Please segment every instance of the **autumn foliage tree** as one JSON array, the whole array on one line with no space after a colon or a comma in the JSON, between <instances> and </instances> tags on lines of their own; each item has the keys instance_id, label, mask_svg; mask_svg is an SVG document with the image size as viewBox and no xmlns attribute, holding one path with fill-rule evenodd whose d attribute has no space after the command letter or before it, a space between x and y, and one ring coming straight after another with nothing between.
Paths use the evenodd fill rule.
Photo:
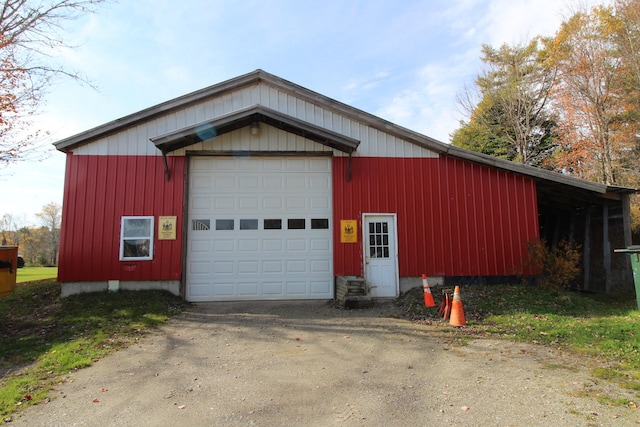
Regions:
<instances>
[{"instance_id":1,"label":"autumn foliage tree","mask_svg":"<svg viewBox=\"0 0 640 427\"><path fill-rule=\"evenodd\" d=\"M52 78L60 76L81 80L80 76L54 61L53 55L57 49L69 47L65 42L62 27L63 23L93 10L94 6L106 0L5 0L0 3L0 166L29 158L34 152L34 145L40 133L30 129L30 119L43 99Z\"/></svg>"},{"instance_id":2,"label":"autumn foliage tree","mask_svg":"<svg viewBox=\"0 0 640 427\"><path fill-rule=\"evenodd\" d=\"M495 48L483 46L482 57L485 68L475 81L480 96L477 103L462 103L470 118L452 135L453 144L511 160L552 169L562 173L610 185L640 186L640 0L614 0L611 5L578 10L566 19L551 39L534 38L535 43Z\"/></svg>"},{"instance_id":3,"label":"autumn foliage tree","mask_svg":"<svg viewBox=\"0 0 640 427\"><path fill-rule=\"evenodd\" d=\"M577 13L563 24L554 41L554 54L559 72L558 82L555 87L554 106L557 113L561 118L559 132L562 148L551 161L559 169L590 180L612 185L624 182L624 165L633 149L636 131L634 116L637 112L637 105L630 103L628 93L630 87L625 80L625 61L616 36L620 22L612 8L599 6L590 11Z\"/></svg>"},{"instance_id":4,"label":"autumn foliage tree","mask_svg":"<svg viewBox=\"0 0 640 427\"><path fill-rule=\"evenodd\" d=\"M638 137L640 133L640 0L618 0L613 3L616 11L615 19L614 36L621 59L620 77L621 85L620 92L628 106L627 127L626 131L628 140L627 156L621 160L621 184L640 187L640 141ZM636 202L635 209L640 212L640 207ZM640 217L636 216L636 222L640 221Z\"/></svg>"}]
</instances>

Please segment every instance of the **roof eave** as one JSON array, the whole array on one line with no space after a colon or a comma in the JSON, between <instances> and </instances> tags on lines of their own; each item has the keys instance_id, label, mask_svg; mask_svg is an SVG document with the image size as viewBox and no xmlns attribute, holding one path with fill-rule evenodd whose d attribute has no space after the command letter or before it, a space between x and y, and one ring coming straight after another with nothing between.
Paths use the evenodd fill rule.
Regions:
<instances>
[{"instance_id":1,"label":"roof eave","mask_svg":"<svg viewBox=\"0 0 640 427\"><path fill-rule=\"evenodd\" d=\"M118 131L124 128L129 127L178 108L182 108L188 105L199 102L204 99L210 98L238 88L254 84L265 78L266 73L260 69L246 74L173 99L112 121L83 132L58 141L53 144L56 149L65 153L73 150L76 146L83 145Z\"/></svg>"},{"instance_id":2,"label":"roof eave","mask_svg":"<svg viewBox=\"0 0 640 427\"><path fill-rule=\"evenodd\" d=\"M633 188L618 186L613 186L586 180L566 175L556 172L491 156L450 145L447 149L444 154L482 164L528 176L536 180L541 179L579 188L605 195L612 192L617 193L635 193L639 191Z\"/></svg>"},{"instance_id":3,"label":"roof eave","mask_svg":"<svg viewBox=\"0 0 640 427\"><path fill-rule=\"evenodd\" d=\"M161 152L166 153L191 145L240 128L248 126L255 122L261 122L319 143L334 149L350 154L356 150L360 141L278 112L258 104L253 106L202 122L162 135L150 139Z\"/></svg>"}]
</instances>

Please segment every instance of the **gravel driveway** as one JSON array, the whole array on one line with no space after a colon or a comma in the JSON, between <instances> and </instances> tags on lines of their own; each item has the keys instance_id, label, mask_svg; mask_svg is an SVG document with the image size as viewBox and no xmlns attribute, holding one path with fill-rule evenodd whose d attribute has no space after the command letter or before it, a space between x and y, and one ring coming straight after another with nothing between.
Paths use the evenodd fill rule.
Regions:
<instances>
[{"instance_id":1,"label":"gravel driveway","mask_svg":"<svg viewBox=\"0 0 640 427\"><path fill-rule=\"evenodd\" d=\"M640 410L599 405L594 395L601 392L615 398L629 395L608 385L595 383L589 376L583 361L554 349L487 339L474 340L465 346L449 345L442 335L442 326L423 325L393 318L395 307L389 303L362 310L338 310L323 301L291 302L221 303L198 304L140 340L137 344L101 360L93 366L71 374L54 390L51 402L31 407L15 416L11 425L48 426L397 426L417 425L446 426L640 426Z\"/></svg>"}]
</instances>

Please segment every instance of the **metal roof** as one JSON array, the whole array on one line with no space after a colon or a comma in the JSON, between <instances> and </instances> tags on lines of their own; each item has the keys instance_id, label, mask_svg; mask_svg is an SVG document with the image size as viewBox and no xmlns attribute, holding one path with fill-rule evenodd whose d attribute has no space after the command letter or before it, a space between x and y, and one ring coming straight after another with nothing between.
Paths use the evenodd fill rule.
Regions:
<instances>
[{"instance_id":1,"label":"metal roof","mask_svg":"<svg viewBox=\"0 0 640 427\"><path fill-rule=\"evenodd\" d=\"M620 195L634 193L636 189L602 184L576 178L550 171L501 159L453 146L436 140L330 98L258 69L252 72L148 108L59 141L53 144L59 151L68 152L77 147L172 111L250 85L264 83L311 103L335 112L374 128L440 154L453 157L531 177L538 183L538 188L559 203L573 203L570 199L577 196L576 201L587 203L594 198L620 199ZM212 125L217 132L226 132L249 124L254 120L261 121L348 153L355 151L359 142L353 139L259 105L160 136L152 138L152 142L164 153L198 142L198 126Z\"/></svg>"}]
</instances>

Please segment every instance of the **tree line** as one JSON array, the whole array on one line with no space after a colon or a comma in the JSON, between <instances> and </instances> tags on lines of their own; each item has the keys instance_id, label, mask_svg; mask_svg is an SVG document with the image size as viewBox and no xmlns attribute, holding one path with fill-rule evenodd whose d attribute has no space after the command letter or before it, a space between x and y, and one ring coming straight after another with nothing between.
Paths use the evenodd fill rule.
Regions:
<instances>
[{"instance_id":1,"label":"tree line","mask_svg":"<svg viewBox=\"0 0 640 427\"><path fill-rule=\"evenodd\" d=\"M4 214L0 219L0 243L4 245L19 246L19 253L27 265L57 266L59 250L62 206L54 202L44 205L40 213L36 214L40 222L40 226L27 226L22 219L11 214Z\"/></svg>"},{"instance_id":2,"label":"tree line","mask_svg":"<svg viewBox=\"0 0 640 427\"><path fill-rule=\"evenodd\" d=\"M483 65L473 87L465 89L459 96L458 102L468 117L451 136L451 144L490 155L609 185L640 187L640 0L614 0L611 5L601 5L571 13L552 37L537 36L525 42L497 47L483 45L481 58ZM634 199L634 212L640 213L639 201ZM635 220L635 228L640 228L640 220Z\"/></svg>"}]
</instances>

